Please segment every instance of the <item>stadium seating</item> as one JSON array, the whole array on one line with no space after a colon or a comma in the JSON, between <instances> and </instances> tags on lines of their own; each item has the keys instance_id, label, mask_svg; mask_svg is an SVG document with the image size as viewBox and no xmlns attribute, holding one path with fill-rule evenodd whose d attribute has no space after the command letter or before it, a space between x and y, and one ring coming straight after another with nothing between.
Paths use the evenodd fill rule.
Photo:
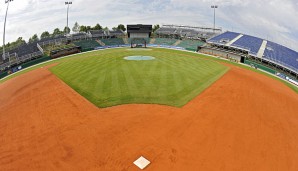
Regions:
<instances>
[{"instance_id":1,"label":"stadium seating","mask_svg":"<svg viewBox=\"0 0 298 171\"><path fill-rule=\"evenodd\" d=\"M231 32L226 32L224 33L219 35L212 38L207 41L211 43L221 44L225 44L236 38L236 37L240 35L239 33Z\"/></svg>"},{"instance_id":2,"label":"stadium seating","mask_svg":"<svg viewBox=\"0 0 298 171\"><path fill-rule=\"evenodd\" d=\"M267 44L267 48L266 46L265 52L263 56L264 58L274 62L278 63L295 71L298 72L298 52L295 51L281 45L268 41Z\"/></svg>"},{"instance_id":3,"label":"stadium seating","mask_svg":"<svg viewBox=\"0 0 298 171\"><path fill-rule=\"evenodd\" d=\"M155 43L155 44L160 45L164 45L171 46L178 40L176 39L161 38L156 38Z\"/></svg>"},{"instance_id":4,"label":"stadium seating","mask_svg":"<svg viewBox=\"0 0 298 171\"><path fill-rule=\"evenodd\" d=\"M197 47L200 46L204 45L205 43L201 41L197 40L184 40L180 42L181 43L176 46L182 47L186 49L197 50Z\"/></svg>"},{"instance_id":5,"label":"stadium seating","mask_svg":"<svg viewBox=\"0 0 298 171\"><path fill-rule=\"evenodd\" d=\"M232 46L233 46L246 49L250 51L250 53L256 55L258 52L262 44L263 41L264 40L256 37L245 35L242 36L242 37L232 44Z\"/></svg>"},{"instance_id":6,"label":"stadium seating","mask_svg":"<svg viewBox=\"0 0 298 171\"><path fill-rule=\"evenodd\" d=\"M159 28L156 32L158 34L169 34L167 35L171 34L175 34L176 32L176 28L170 28L163 27Z\"/></svg>"},{"instance_id":7,"label":"stadium seating","mask_svg":"<svg viewBox=\"0 0 298 171\"><path fill-rule=\"evenodd\" d=\"M110 39L101 39L102 42L107 46L111 46L124 45L125 44L122 38L114 38Z\"/></svg>"},{"instance_id":8,"label":"stadium seating","mask_svg":"<svg viewBox=\"0 0 298 171\"><path fill-rule=\"evenodd\" d=\"M119 30L115 30L111 31L108 31L108 36L113 37L124 36L125 35L123 31Z\"/></svg>"},{"instance_id":9,"label":"stadium seating","mask_svg":"<svg viewBox=\"0 0 298 171\"><path fill-rule=\"evenodd\" d=\"M298 52L295 51L283 46L276 43L270 42L272 41L267 41L267 43L264 54L263 55L263 59L267 60L276 64L287 68L297 73L298 73ZM250 55L257 56L257 54L260 50L261 47L264 40L263 39L247 35L244 35L230 45L226 44L229 42L234 39L240 35L239 33L231 32L226 32L222 34L214 37L208 40L207 42L213 44L218 44L228 46L228 47L246 49L248 50Z\"/></svg>"},{"instance_id":10,"label":"stadium seating","mask_svg":"<svg viewBox=\"0 0 298 171\"><path fill-rule=\"evenodd\" d=\"M100 47L101 45L97 42L94 40L80 40L82 41L74 42L74 44L81 47L83 51L87 49L94 49L96 47Z\"/></svg>"},{"instance_id":11,"label":"stadium seating","mask_svg":"<svg viewBox=\"0 0 298 171\"><path fill-rule=\"evenodd\" d=\"M9 51L10 54L15 53L17 53L19 57L29 54L36 52L39 52L39 49L37 47L37 42L33 42L35 43L25 43L17 47L16 48ZM3 55L1 54L0 54L1 56Z\"/></svg>"}]
</instances>

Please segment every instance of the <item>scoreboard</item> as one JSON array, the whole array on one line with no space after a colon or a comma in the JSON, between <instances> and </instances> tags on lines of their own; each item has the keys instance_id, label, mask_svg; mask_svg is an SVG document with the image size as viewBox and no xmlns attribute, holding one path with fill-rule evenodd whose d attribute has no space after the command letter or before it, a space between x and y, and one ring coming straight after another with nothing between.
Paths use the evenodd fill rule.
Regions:
<instances>
[{"instance_id":1,"label":"scoreboard","mask_svg":"<svg viewBox=\"0 0 298 171\"><path fill-rule=\"evenodd\" d=\"M132 39L136 38L137 39L142 38L146 39L144 38L150 38L152 31L152 25L146 25L138 24L136 25L127 25L127 28L128 38L134 38Z\"/></svg>"}]
</instances>

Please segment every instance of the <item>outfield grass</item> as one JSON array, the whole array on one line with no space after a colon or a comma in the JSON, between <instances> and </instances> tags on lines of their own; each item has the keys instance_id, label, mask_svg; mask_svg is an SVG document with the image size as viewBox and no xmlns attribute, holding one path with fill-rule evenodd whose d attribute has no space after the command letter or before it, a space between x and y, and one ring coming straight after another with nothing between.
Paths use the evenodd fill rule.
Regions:
<instances>
[{"instance_id":1,"label":"outfield grass","mask_svg":"<svg viewBox=\"0 0 298 171\"><path fill-rule=\"evenodd\" d=\"M70 86L76 91L94 104L99 107L107 107L124 104L157 104L168 105L178 107L182 107L208 87L224 74L229 68L216 62L195 57L193 58L189 57L184 54L177 54L176 51L165 51L161 49L154 49L150 51L137 51L121 49L114 49L107 51L101 51L83 54L78 57L63 61L58 65L49 69L56 75ZM129 61L122 59L127 56L138 56L136 55L148 56L152 56L157 59L150 61Z\"/></svg>"}]
</instances>

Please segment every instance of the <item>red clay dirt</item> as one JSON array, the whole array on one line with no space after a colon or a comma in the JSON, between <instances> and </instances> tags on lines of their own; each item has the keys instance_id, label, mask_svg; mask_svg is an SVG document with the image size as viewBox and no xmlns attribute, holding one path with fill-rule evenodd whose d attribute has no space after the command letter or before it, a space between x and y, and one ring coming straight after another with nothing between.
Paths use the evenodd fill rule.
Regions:
<instances>
[{"instance_id":1,"label":"red clay dirt","mask_svg":"<svg viewBox=\"0 0 298 171\"><path fill-rule=\"evenodd\" d=\"M0 170L10 171L19 170L25 171L96 170L112 171L139 170L133 163L141 155L150 160L151 164L145 169L154 171L177 170L219 170L224 171L239 170L266 171L279 170L283 171L290 170L296 171L298 167L298 95L284 84L262 75L233 66L230 71L218 81L191 102L182 108L178 108L156 105L126 105L103 109L99 109L86 100L52 74L45 68L41 68L10 80L0 85Z\"/></svg>"}]
</instances>

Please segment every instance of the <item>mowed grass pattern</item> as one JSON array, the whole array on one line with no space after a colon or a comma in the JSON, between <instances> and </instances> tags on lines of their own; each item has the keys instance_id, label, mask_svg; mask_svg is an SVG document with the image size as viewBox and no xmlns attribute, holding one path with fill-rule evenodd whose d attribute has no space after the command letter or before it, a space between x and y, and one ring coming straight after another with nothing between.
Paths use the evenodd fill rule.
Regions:
<instances>
[{"instance_id":1,"label":"mowed grass pattern","mask_svg":"<svg viewBox=\"0 0 298 171\"><path fill-rule=\"evenodd\" d=\"M144 50L112 49L113 50L98 51L80 55L63 61L58 65L50 69L55 74L76 91L97 106L101 108L124 104L155 104L168 105L178 107L182 107L199 94L224 74L229 68L213 61L200 58L189 53L183 53L171 50L161 49ZM124 57L137 55L146 56L152 56L157 59L148 61L128 61L123 59Z\"/></svg>"}]
</instances>

